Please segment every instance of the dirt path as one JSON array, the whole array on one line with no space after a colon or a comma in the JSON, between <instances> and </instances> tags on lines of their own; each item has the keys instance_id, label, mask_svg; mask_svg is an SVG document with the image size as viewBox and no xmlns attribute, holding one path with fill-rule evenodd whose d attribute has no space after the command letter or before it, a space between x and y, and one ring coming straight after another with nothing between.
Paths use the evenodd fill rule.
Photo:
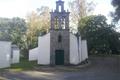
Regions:
<instances>
[{"instance_id":1,"label":"dirt path","mask_svg":"<svg viewBox=\"0 0 120 80\"><path fill-rule=\"evenodd\" d=\"M90 64L89 66L82 68L78 68L75 67L67 68L72 70L68 71L62 69L67 69L66 67L64 68L65 67L49 68L50 67L43 68L44 70L40 71L42 70L37 71L39 70L28 71L16 72L6 72L0 73L0 79L7 80L7 79L10 80L120 80L120 57L115 57L116 56L112 57L90 57L91 66Z\"/></svg>"}]
</instances>

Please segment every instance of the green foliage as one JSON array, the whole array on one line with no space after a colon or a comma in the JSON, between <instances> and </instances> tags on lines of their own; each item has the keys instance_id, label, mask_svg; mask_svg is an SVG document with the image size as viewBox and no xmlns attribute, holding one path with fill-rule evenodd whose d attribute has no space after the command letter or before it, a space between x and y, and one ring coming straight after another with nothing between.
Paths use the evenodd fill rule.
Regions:
<instances>
[{"instance_id":1,"label":"green foliage","mask_svg":"<svg viewBox=\"0 0 120 80\"><path fill-rule=\"evenodd\" d=\"M24 34L26 30L26 24L25 20L17 17L15 18L10 19L6 18L0 18L0 40L11 41L12 41L13 44L17 44L21 50L22 44L21 45L22 41L22 37Z\"/></svg>"},{"instance_id":2,"label":"green foliage","mask_svg":"<svg viewBox=\"0 0 120 80\"><path fill-rule=\"evenodd\" d=\"M23 19L17 17L15 18L10 19L8 18L0 18L0 40L11 41L12 41L13 44L17 44L19 47L21 51L23 57L29 58L28 57L29 50L34 48L37 47L38 41L38 36L41 36L45 34L49 31L50 21L50 14L49 16L50 9L48 7L44 6L42 7L35 12L31 12L31 13L27 15L26 20L26 21Z\"/></svg>"},{"instance_id":3,"label":"green foliage","mask_svg":"<svg viewBox=\"0 0 120 80\"><path fill-rule=\"evenodd\" d=\"M26 70L35 69L33 68L39 66L37 65L37 61L31 61L31 62L24 58L23 57L20 61L20 63L14 64L9 68L9 70L16 71L21 71Z\"/></svg>"},{"instance_id":4,"label":"green foliage","mask_svg":"<svg viewBox=\"0 0 120 80\"><path fill-rule=\"evenodd\" d=\"M37 12L31 12L31 13L27 15L27 31L26 31L24 36L23 37L23 45L24 45L21 50L24 55L24 57L28 57L29 50L34 48L38 46L37 43L38 45L38 37L43 35L47 33L49 30L50 23L49 20L50 22L50 17L49 13L50 11L48 7L42 7L39 9L37 9Z\"/></svg>"},{"instance_id":5,"label":"green foliage","mask_svg":"<svg viewBox=\"0 0 120 80\"><path fill-rule=\"evenodd\" d=\"M18 18L7 19L5 18L1 18L0 21L0 32L1 36L0 34L0 40L8 40L6 41L11 40L14 42L12 43L17 43L17 42L13 40L13 36L21 36L26 30L26 24L24 19Z\"/></svg>"},{"instance_id":6,"label":"green foliage","mask_svg":"<svg viewBox=\"0 0 120 80\"><path fill-rule=\"evenodd\" d=\"M89 16L81 19L80 23L79 21L79 25L78 29L81 34L82 38L83 39L87 39L88 43L88 47L89 53L90 53L94 54L92 53L99 54L97 53L104 54L111 54L111 53L115 54L119 53L119 49L120 49L118 45L120 44L119 37L119 33L114 30L115 26L113 25L108 25L106 21L107 20L105 16L99 15L98 16L92 15L93 16Z\"/></svg>"},{"instance_id":7,"label":"green foliage","mask_svg":"<svg viewBox=\"0 0 120 80\"><path fill-rule=\"evenodd\" d=\"M26 24L25 20L17 17L11 19L5 18L0 18L0 40L11 41L12 41L12 43L17 45L21 50L24 46L23 43L24 45L23 38L24 33L25 35L26 30L27 26L26 28Z\"/></svg>"},{"instance_id":8,"label":"green foliage","mask_svg":"<svg viewBox=\"0 0 120 80\"><path fill-rule=\"evenodd\" d=\"M76 31L77 33L78 24L81 19L82 18L87 16L88 15L92 14L94 10L95 5L92 1L88 3L86 0L73 0L69 2L70 12L70 25L71 27L70 28L71 32L75 33Z\"/></svg>"}]
</instances>

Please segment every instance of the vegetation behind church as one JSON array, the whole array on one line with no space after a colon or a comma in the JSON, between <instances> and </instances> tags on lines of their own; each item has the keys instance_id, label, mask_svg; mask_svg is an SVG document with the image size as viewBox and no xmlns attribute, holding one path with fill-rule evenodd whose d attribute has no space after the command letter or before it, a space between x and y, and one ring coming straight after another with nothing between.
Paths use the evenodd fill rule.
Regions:
<instances>
[{"instance_id":1,"label":"vegetation behind church","mask_svg":"<svg viewBox=\"0 0 120 80\"><path fill-rule=\"evenodd\" d=\"M41 36L47 33L49 29L50 24L49 21L50 20L49 16L50 18L49 13L50 11L48 7L43 7L45 6L41 7L39 10L38 8L36 12L34 11L28 14L26 18L26 22L24 19L16 17L17 18L8 19L10 18L0 18L0 40L11 41L12 41L13 44L17 44L19 47L24 57L28 57L28 53L29 49L31 49L37 46L38 35L39 36Z\"/></svg>"},{"instance_id":2,"label":"vegetation behind church","mask_svg":"<svg viewBox=\"0 0 120 80\"><path fill-rule=\"evenodd\" d=\"M88 49L90 54L120 54L120 42L119 38L120 34L119 32L116 32L115 27L116 29L115 25L109 24L107 24L105 16L100 15L96 15L88 16L87 12L88 13L89 13L95 8L91 7L90 9L83 9L87 7L80 7L81 6L77 4L77 6L76 6L76 2L74 2L74 6L71 5L71 9L69 10L77 10L75 7L79 6L79 8L83 8L79 13L79 9L78 9L77 13L78 14L74 13L77 11L72 11L71 15L72 19L71 22L72 22L77 25L78 29L78 33L80 33L83 39L86 38L88 42ZM29 13L26 18L26 22L24 19L18 18L14 18L10 19L6 18L0 18L0 39L3 40L7 40L11 41L15 44L16 44L20 47L22 55L23 53L25 57L26 55L27 57L29 49L31 49L37 46L38 35L39 36L41 36L49 32L50 20L50 16L49 14L50 10L49 8L44 6L44 7L39 8L34 12ZM85 3L83 0L83 3L81 2L80 4L84 4ZM79 16L78 18L74 17L77 15ZM90 4L89 8L91 6ZM75 0L78 1L80 0ZM83 6L85 5L81 5ZM83 14L80 14L81 13Z\"/></svg>"},{"instance_id":3,"label":"vegetation behind church","mask_svg":"<svg viewBox=\"0 0 120 80\"><path fill-rule=\"evenodd\" d=\"M119 36L120 38L120 33L115 31L115 25L109 24L107 24L106 20L107 20L105 16L101 15L91 15L93 16L88 16L83 18L79 21L79 25L78 30L82 37L83 40L84 38L87 39L89 54L120 54L120 43Z\"/></svg>"},{"instance_id":4,"label":"vegetation behind church","mask_svg":"<svg viewBox=\"0 0 120 80\"><path fill-rule=\"evenodd\" d=\"M120 54L120 42L119 38L120 34L119 32L116 32L116 27L113 22L110 24L109 24L106 22L107 20L105 16L101 15L92 15L93 10L94 12L94 7L96 6L94 2L87 3L85 0L72 0L74 1L70 2L71 18L71 20L70 20L72 24L75 24L71 26L75 26L74 25L77 27L78 34L79 32L82 37L82 39L87 39L89 54ZM119 3L119 1L117 0L113 0L113 2L114 6L117 6ZM119 14L119 11L118 13L117 9L119 9L119 5L118 7L116 7L116 12L115 14ZM120 15L116 15L118 16Z\"/></svg>"}]
</instances>

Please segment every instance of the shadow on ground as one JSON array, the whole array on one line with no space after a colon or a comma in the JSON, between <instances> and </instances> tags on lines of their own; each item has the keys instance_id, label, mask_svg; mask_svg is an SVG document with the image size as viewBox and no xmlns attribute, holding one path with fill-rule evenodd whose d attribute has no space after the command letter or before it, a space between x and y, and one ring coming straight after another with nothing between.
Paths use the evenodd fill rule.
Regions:
<instances>
[{"instance_id":1,"label":"shadow on ground","mask_svg":"<svg viewBox=\"0 0 120 80\"><path fill-rule=\"evenodd\" d=\"M108 56L110 57L106 56L102 57L96 56L91 56L90 55L89 60L91 63L90 65L83 67L69 67L57 66L53 68L54 67L42 67L44 66L38 67L32 70L21 71L15 72L17 71L12 71L8 70L2 71L0 73L0 80L8 80L6 79L13 80L120 80L120 56Z\"/></svg>"}]
</instances>

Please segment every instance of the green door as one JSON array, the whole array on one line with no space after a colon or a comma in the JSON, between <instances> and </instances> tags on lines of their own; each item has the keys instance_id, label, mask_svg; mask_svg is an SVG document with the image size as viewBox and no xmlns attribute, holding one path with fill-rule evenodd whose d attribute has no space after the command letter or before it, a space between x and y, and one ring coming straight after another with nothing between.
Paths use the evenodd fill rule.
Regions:
<instances>
[{"instance_id":1,"label":"green door","mask_svg":"<svg viewBox=\"0 0 120 80\"><path fill-rule=\"evenodd\" d=\"M56 50L55 53L55 64L58 65L64 65L64 50Z\"/></svg>"}]
</instances>

